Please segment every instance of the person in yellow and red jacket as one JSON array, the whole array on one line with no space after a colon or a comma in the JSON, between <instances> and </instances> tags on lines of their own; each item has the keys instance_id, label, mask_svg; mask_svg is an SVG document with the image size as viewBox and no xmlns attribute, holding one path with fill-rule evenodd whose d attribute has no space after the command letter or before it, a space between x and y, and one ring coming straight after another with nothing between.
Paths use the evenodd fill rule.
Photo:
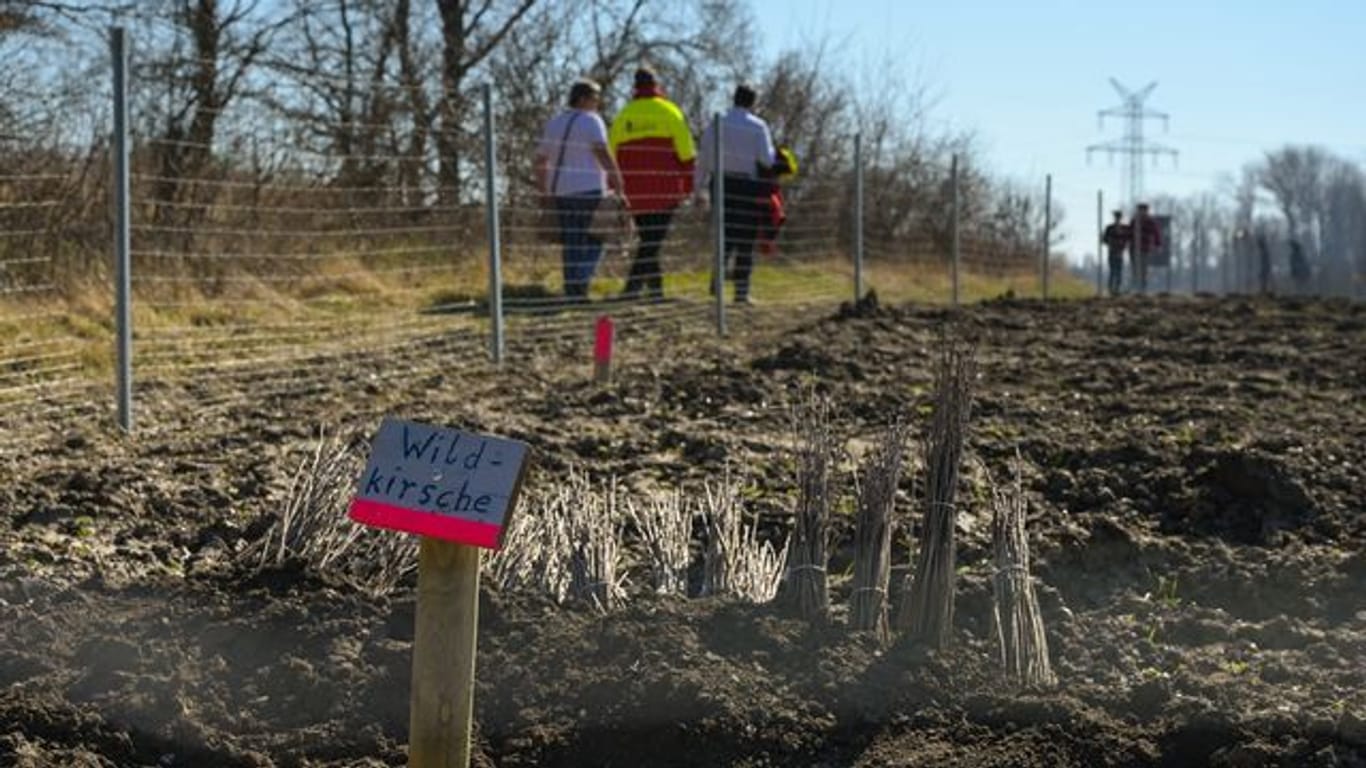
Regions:
<instances>
[{"instance_id":1,"label":"person in yellow and red jacket","mask_svg":"<svg viewBox=\"0 0 1366 768\"><path fill-rule=\"evenodd\" d=\"M623 175L626 194L639 237L639 245L623 293L623 297L636 297L643 291L655 301L663 298L663 273L659 255L677 207L692 194L696 153L692 135L681 110L666 98L653 68L641 67L634 74L634 97L613 120L609 133L609 144Z\"/></svg>"},{"instance_id":2,"label":"person in yellow and red jacket","mask_svg":"<svg viewBox=\"0 0 1366 768\"><path fill-rule=\"evenodd\" d=\"M777 146L775 154L775 164L772 169L771 191L766 200L767 212L761 224L757 247L764 256L771 257L777 254L777 238L780 230L786 219L783 185L794 179L798 171L798 164L796 156L788 146Z\"/></svg>"}]
</instances>

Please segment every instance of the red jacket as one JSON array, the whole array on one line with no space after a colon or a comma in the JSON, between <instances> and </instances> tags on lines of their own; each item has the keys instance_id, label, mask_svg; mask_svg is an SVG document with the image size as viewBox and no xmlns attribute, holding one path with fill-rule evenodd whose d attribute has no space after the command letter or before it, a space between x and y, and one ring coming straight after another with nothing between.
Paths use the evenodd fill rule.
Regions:
<instances>
[{"instance_id":1,"label":"red jacket","mask_svg":"<svg viewBox=\"0 0 1366 768\"><path fill-rule=\"evenodd\" d=\"M621 170L630 209L634 213L659 212L674 209L693 192L693 171L696 154L692 136L680 109L665 98L657 86L636 89L635 98L624 107L614 120L609 131L609 145Z\"/></svg>"},{"instance_id":2,"label":"red jacket","mask_svg":"<svg viewBox=\"0 0 1366 768\"><path fill-rule=\"evenodd\" d=\"M1147 253L1161 249L1162 245L1161 229L1156 219L1150 216L1142 219L1136 219L1134 226L1138 233L1137 240L1137 253Z\"/></svg>"}]
</instances>

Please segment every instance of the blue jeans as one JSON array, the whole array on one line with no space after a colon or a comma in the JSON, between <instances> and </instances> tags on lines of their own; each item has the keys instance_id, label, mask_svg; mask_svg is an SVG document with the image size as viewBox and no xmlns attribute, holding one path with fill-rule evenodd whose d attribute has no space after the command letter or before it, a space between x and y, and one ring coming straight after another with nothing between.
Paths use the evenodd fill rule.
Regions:
<instances>
[{"instance_id":1,"label":"blue jeans","mask_svg":"<svg viewBox=\"0 0 1366 768\"><path fill-rule=\"evenodd\" d=\"M556 197L555 202L563 242L563 279L565 296L573 298L586 298L590 282L602 253L603 246L602 241L590 235L589 230L593 214L601 202L603 193L596 191L587 193Z\"/></svg>"}]
</instances>

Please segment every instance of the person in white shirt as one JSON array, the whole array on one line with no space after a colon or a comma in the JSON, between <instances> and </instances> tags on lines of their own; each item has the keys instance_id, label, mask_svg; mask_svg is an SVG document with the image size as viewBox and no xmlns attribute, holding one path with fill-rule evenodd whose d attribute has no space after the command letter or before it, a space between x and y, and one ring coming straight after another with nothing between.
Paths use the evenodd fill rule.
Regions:
<instances>
[{"instance_id":1,"label":"person in white shirt","mask_svg":"<svg viewBox=\"0 0 1366 768\"><path fill-rule=\"evenodd\" d=\"M775 150L768 124L752 112L758 95L752 86L742 84L734 91L733 106L721 119L722 145L720 170L715 168L714 126L709 124L698 148L695 190L712 189L710 179L720 172L723 182L725 259L728 266L733 255L735 267L727 269L734 284L735 302L748 305L755 242L767 212L766 198L771 194L770 180L775 162ZM712 286L717 282L713 274Z\"/></svg>"},{"instance_id":2,"label":"person in white shirt","mask_svg":"<svg viewBox=\"0 0 1366 768\"><path fill-rule=\"evenodd\" d=\"M569 92L568 107L549 121L538 144L535 167L539 188L557 213L563 249L563 280L565 297L571 301L586 301L590 282L602 252L602 241L588 233L594 212L601 203L606 189L611 189L624 198L624 188L620 171L608 148L607 127L598 113L601 97L601 87L591 80L583 79L574 83Z\"/></svg>"}]
</instances>

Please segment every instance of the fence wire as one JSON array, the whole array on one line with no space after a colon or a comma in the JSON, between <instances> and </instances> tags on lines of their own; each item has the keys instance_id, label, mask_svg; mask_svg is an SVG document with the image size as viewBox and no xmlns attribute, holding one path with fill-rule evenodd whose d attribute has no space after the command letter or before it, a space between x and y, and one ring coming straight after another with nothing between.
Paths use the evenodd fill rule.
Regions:
<instances>
[{"instance_id":1,"label":"fence wire","mask_svg":"<svg viewBox=\"0 0 1366 768\"><path fill-rule=\"evenodd\" d=\"M1006 195L1002 210L965 210L952 166L930 160L894 172L856 147L853 164L809 162L772 189L781 206L727 204L725 257L717 257L717 222L706 177L676 207L641 198L603 225L587 250L564 245L565 218L542 193L526 153L530 137L500 136L492 172L485 156L469 152L453 177L436 153L436 141L339 143L337 137L391 128L388 123L340 122L327 126L334 134L295 130L248 100L223 108L212 137L131 135L131 248L134 404L141 430L172 430L196 421L270 410L296 397L335 391L338 382L373 388L398 377L438 377L456 361L463 367L490 365L496 336L509 365L589 361L595 322L604 314L616 320L619 356L649 362L671 341L715 334L723 323L731 334L853 299L856 279L888 300L946 303L1000 295L1088 295L1105 277L1099 258L1072 275L1061 259L1046 258L1036 198ZM109 152L7 152L0 142L0 452L11 449L38 428L56 433L89 417L108 421L114 409L112 232L100 211L114 209ZM1149 280L1149 290L1251 292L1258 290L1257 256L1249 241L1213 227ZM160 94L146 87L158 72L134 61L131 126L159 131ZM627 188L687 187L677 174L637 175ZM566 280L566 258L588 260L582 296ZM492 242L500 253L500 293L490 296ZM1268 282L1281 289L1290 278L1273 269ZM497 239L489 229L490 205L497 206ZM746 247L753 261L748 281L742 280ZM276 74L291 77L289 63L276 63ZM719 262L723 292L714 295Z\"/></svg>"},{"instance_id":2,"label":"fence wire","mask_svg":"<svg viewBox=\"0 0 1366 768\"><path fill-rule=\"evenodd\" d=\"M69 223L71 191L82 182L77 169L71 173L33 172L18 168L0 173L0 445L33 440L33 430L48 427L61 417L90 411L96 406L88 391L89 369L100 364L90 333L73 319L67 308L85 287L63 280L62 271L76 269L80 263L52 244L88 235Z\"/></svg>"}]
</instances>

